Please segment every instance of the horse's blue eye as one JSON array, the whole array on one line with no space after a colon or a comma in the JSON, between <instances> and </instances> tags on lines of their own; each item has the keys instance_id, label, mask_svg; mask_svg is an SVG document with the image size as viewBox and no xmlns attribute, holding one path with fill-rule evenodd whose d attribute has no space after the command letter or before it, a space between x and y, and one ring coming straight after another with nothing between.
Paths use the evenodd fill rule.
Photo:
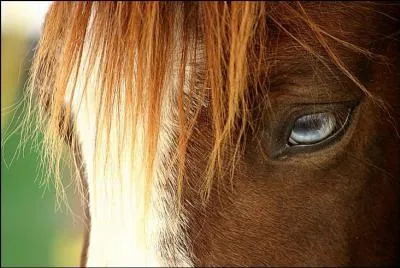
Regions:
<instances>
[{"instance_id":1,"label":"horse's blue eye","mask_svg":"<svg viewBox=\"0 0 400 268\"><path fill-rule=\"evenodd\" d=\"M305 115L297 119L294 124L289 138L289 143L292 145L301 145L314 144L322 141L332 135L336 127L336 121L335 117L332 113L328 112L322 112L313 114Z\"/></svg>"}]
</instances>

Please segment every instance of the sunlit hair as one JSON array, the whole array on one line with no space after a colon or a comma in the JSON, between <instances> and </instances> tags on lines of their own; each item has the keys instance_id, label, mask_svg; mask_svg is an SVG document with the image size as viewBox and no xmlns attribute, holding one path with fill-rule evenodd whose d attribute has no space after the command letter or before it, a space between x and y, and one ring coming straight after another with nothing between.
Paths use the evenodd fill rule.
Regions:
<instances>
[{"instance_id":1,"label":"sunlit hair","mask_svg":"<svg viewBox=\"0 0 400 268\"><path fill-rule=\"evenodd\" d=\"M74 123L71 107L73 97L69 98L70 102L65 102L68 87L72 87L72 97L79 70L82 71L83 62L87 61L84 72L91 73L95 65L101 67L97 74L96 88L101 104L98 116L97 129L106 129L110 132L111 119L116 106L126 114L124 126L134 129L140 120L145 123L144 157L146 165L147 192L150 196L155 155L157 150L162 101L166 94L166 84L171 77L171 70L177 70L173 77L178 81L176 96L178 132L177 149L174 157L178 170L178 194L180 198L185 174L185 161L188 141L203 102L207 104L212 125L213 139L202 190L204 201L208 198L213 182L224 175L223 164L226 159L227 148L234 148L234 158L229 158L232 171L242 152L241 140L252 123L251 113L252 99L268 90L268 78L269 63L266 56L273 52L273 32L269 28L269 24L288 36L322 64L330 60L367 95L372 96L333 51L333 44L373 58L371 53L327 33L309 17L307 10L299 3L261 2L54 2L47 15L42 36L36 50L30 78L31 110L39 109L38 126L43 133L46 151L45 162L54 167L56 176L60 174L59 168L63 143L67 140L75 148ZM321 46L320 52L310 45L310 39ZM97 141L104 139L98 131ZM194 71L188 72L186 66L191 66ZM84 56L84 47L89 48ZM268 102L266 97L265 108Z\"/></svg>"}]
</instances>

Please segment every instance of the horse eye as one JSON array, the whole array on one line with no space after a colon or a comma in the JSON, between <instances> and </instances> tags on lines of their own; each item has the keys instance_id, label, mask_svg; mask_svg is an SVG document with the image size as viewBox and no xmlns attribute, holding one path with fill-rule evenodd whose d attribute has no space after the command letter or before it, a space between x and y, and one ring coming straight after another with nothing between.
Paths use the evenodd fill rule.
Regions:
<instances>
[{"instance_id":1,"label":"horse eye","mask_svg":"<svg viewBox=\"0 0 400 268\"><path fill-rule=\"evenodd\" d=\"M333 113L329 112L322 112L318 113L310 114L299 117L295 122L291 130L291 131L288 143L290 146L301 145L309 145L318 143L328 138L333 135L338 128L338 121Z\"/></svg>"},{"instance_id":2,"label":"horse eye","mask_svg":"<svg viewBox=\"0 0 400 268\"><path fill-rule=\"evenodd\" d=\"M360 101L347 101L338 103L307 104L294 106L296 109L291 112L286 120L277 120L280 124L271 135L273 138L269 140L268 147L269 154L272 159L281 159L301 153L311 153L333 145L343 137L351 123L354 112Z\"/></svg>"}]
</instances>

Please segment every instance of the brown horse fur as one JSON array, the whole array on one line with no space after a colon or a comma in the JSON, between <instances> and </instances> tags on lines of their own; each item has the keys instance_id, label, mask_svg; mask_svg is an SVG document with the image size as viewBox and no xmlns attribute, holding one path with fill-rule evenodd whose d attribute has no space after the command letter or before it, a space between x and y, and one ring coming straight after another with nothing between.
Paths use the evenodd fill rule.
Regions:
<instances>
[{"instance_id":1,"label":"brown horse fur","mask_svg":"<svg viewBox=\"0 0 400 268\"><path fill-rule=\"evenodd\" d=\"M100 101L97 120L97 130L95 155L110 155L114 108L125 116L117 143L118 150L136 150L135 146L142 146L145 166L144 214L151 207L154 179L159 167L168 175L159 188L174 195L172 207L163 214L185 222L173 235L162 236L158 253L165 265L179 265L180 250L185 250L192 265L240 265L306 266L313 265L391 265L399 263L399 216L400 138L397 128L400 116L400 61L398 36L400 7L397 3L343 2L267 2L185 2L113 3L69 2L54 3L49 12L32 70L31 92L41 103L41 116L50 158L59 162L60 138L68 136L76 156L80 155L82 130L75 123L78 111L73 107L75 86L81 82L84 92L91 82L80 80L79 73L96 73L97 91ZM275 149L291 114L306 109L341 109L346 103L355 103L350 122L342 136L326 146L309 151L295 150L276 156ZM171 148L161 163L157 162L164 116L162 103L169 93L167 84L173 80L175 87L170 115L176 124ZM144 143L125 146L127 127L133 132L144 121ZM85 245L82 259L85 266L90 239ZM109 146L97 149L103 139ZM96 210L91 197L90 214ZM96 195L91 189L89 185L89 196ZM177 235L186 238L176 242ZM84 65L86 52L89 64Z\"/></svg>"}]
</instances>

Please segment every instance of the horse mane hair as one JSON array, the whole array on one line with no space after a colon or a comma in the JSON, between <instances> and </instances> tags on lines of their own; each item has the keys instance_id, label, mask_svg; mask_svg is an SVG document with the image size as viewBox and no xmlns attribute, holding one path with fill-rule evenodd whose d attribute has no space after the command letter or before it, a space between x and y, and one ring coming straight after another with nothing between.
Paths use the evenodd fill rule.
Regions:
<instances>
[{"instance_id":1,"label":"horse mane hair","mask_svg":"<svg viewBox=\"0 0 400 268\"><path fill-rule=\"evenodd\" d=\"M44 163L56 163L52 167L56 177L60 177L60 162L65 140L70 140L72 147L76 147L73 118L71 107L79 72L91 73L95 71L93 66L100 66L96 73L96 89L101 102L96 129L105 129L110 132L113 107L118 107L123 110L129 123L123 126L134 129L140 120L145 123L144 157L146 165L146 188L150 189L160 126L162 100L167 94L165 86L171 78L172 60L177 52L178 60L176 97L178 130L176 163L179 168L178 179L178 194L180 198L185 174L185 160L189 138L201 106L191 105L190 94L196 94L199 103L208 102L213 134L212 146L202 189L202 197L207 200L214 180L223 176L224 153L229 145L235 149L235 155L240 155L241 150L240 141L246 133L246 129L252 123L250 89L268 88L259 75L266 72L265 56L269 51L271 31L270 25L289 35L295 42L320 61L330 60L368 96L373 97L335 53L332 44L337 44L368 56L374 56L369 51L333 36L313 21L301 3L293 2L201 2L89 2L54 2L46 16L43 33L36 49L29 82L30 112L25 121L30 121L37 110L37 128L44 133ZM186 66L203 66L201 80L187 72ZM326 54L325 58L308 43L312 39L318 41ZM73 90L68 104L65 100L68 87ZM103 140L99 131L96 141ZM189 84L189 93L185 91L185 84ZM297 29L301 28L308 30L307 34ZM83 81L85 91L89 81ZM232 170L236 164L232 161Z\"/></svg>"}]
</instances>

